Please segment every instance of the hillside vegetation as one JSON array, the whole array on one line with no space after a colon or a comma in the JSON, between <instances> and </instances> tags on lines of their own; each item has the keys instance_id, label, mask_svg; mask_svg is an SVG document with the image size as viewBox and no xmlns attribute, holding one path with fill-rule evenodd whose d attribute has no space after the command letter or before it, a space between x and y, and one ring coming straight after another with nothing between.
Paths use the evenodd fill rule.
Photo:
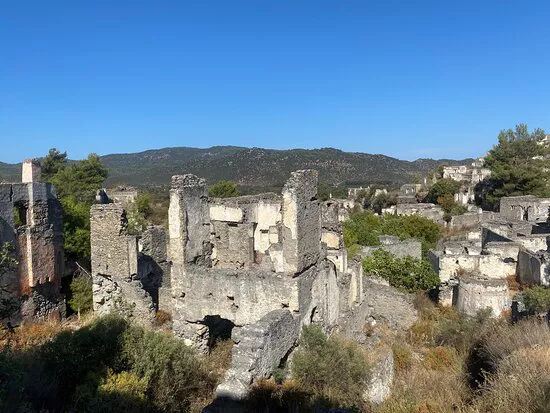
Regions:
<instances>
[{"instance_id":1,"label":"hillside vegetation","mask_svg":"<svg viewBox=\"0 0 550 413\"><path fill-rule=\"evenodd\" d=\"M362 185L376 182L396 185L410 182L415 177L421 177L442 163L451 164L470 163L469 159L460 161L421 159L411 162L382 155L346 152L331 148L307 150L303 149L281 150L227 146L219 146L203 149L186 147L168 148L144 151L139 153L113 154L100 157L102 162L109 170L108 186L120 184L139 185L168 185L173 174L191 173L206 178L209 184L222 180L230 180L236 182L239 186L278 189L284 184L291 171L301 169L317 169L320 174L320 181L333 185ZM20 177L20 164L6 164L0 162L0 181L18 181Z\"/></svg>"}]
</instances>

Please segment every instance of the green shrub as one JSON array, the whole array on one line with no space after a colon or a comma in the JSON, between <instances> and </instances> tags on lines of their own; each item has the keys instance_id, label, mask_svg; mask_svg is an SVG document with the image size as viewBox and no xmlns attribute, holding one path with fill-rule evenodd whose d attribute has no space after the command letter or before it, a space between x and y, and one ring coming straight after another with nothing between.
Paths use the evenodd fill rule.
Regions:
<instances>
[{"instance_id":1,"label":"green shrub","mask_svg":"<svg viewBox=\"0 0 550 413\"><path fill-rule=\"evenodd\" d=\"M63 331L39 346L21 349L6 347L0 354L0 411L23 413L19 406L25 406L25 412L43 411L114 412L187 412L199 405L206 405L213 392L217 379L222 376L221 368L227 368L227 361L230 357L230 346L220 345L221 352L215 357L201 358L181 341L170 334L148 331L138 327L130 326L121 317L107 316L98 319L91 324L74 331Z\"/></svg>"},{"instance_id":2,"label":"green shrub","mask_svg":"<svg viewBox=\"0 0 550 413\"><path fill-rule=\"evenodd\" d=\"M534 286L523 291L524 302L526 307L528 311L532 313L536 313L547 312L550 308L550 289L540 286Z\"/></svg>"},{"instance_id":3,"label":"green shrub","mask_svg":"<svg viewBox=\"0 0 550 413\"><path fill-rule=\"evenodd\" d=\"M231 197L235 197L239 195L239 192L235 183L231 181L221 180L210 187L208 191L208 195L212 197L225 198Z\"/></svg>"},{"instance_id":4,"label":"green shrub","mask_svg":"<svg viewBox=\"0 0 550 413\"><path fill-rule=\"evenodd\" d=\"M350 214L350 219L343 223L343 234L345 246L348 248L355 244L366 246L370 246L381 245L377 235L381 235L381 226L382 222L380 218L372 213L368 212L358 212Z\"/></svg>"},{"instance_id":5,"label":"green shrub","mask_svg":"<svg viewBox=\"0 0 550 413\"><path fill-rule=\"evenodd\" d=\"M390 253L383 250L375 250L372 255L363 260L363 268L366 274L377 275L387 280L391 286L410 292L426 290L436 287L440 282L439 278L426 260L421 260L410 257L399 258Z\"/></svg>"},{"instance_id":6,"label":"green shrub","mask_svg":"<svg viewBox=\"0 0 550 413\"><path fill-rule=\"evenodd\" d=\"M444 197L452 196L460 190L461 183L450 178L444 178L439 180L430 187L427 198L428 201L434 203L438 202L438 199Z\"/></svg>"},{"instance_id":7,"label":"green shrub","mask_svg":"<svg viewBox=\"0 0 550 413\"><path fill-rule=\"evenodd\" d=\"M123 364L140 378L147 378L147 392L150 402L159 410L166 412L183 412L188 411L193 401L212 392L216 383L215 379L203 366L193 350L171 335L157 332L146 331L138 327L131 327L124 333L122 355Z\"/></svg>"},{"instance_id":8,"label":"green shrub","mask_svg":"<svg viewBox=\"0 0 550 413\"><path fill-rule=\"evenodd\" d=\"M91 278L87 276L74 277L70 285L70 298L68 303L72 310L80 316L82 314L93 310L93 305L92 282Z\"/></svg>"},{"instance_id":9,"label":"green shrub","mask_svg":"<svg viewBox=\"0 0 550 413\"><path fill-rule=\"evenodd\" d=\"M397 236L401 239L416 238L422 242L422 249L425 254L429 249L434 247L440 236L440 227L434 222L426 218L417 215L405 216L385 215L381 217L375 215L370 212L358 212L350 214L350 219L343 223L343 234L345 246L348 248L355 244L366 246L375 246L380 245L379 235L390 235Z\"/></svg>"},{"instance_id":10,"label":"green shrub","mask_svg":"<svg viewBox=\"0 0 550 413\"><path fill-rule=\"evenodd\" d=\"M362 396L368 383L370 372L366 358L356 343L346 341L334 336L329 338L315 325L303 327L300 344L293 358L292 367L292 376L304 390L317 398L325 399L335 405L346 407L359 406L362 402Z\"/></svg>"}]
</instances>

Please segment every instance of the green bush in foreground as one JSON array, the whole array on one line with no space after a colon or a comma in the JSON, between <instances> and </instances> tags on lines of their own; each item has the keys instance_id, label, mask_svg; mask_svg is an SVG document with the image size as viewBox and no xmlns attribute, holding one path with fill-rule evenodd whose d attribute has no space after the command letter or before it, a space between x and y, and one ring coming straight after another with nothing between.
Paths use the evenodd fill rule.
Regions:
<instances>
[{"instance_id":1,"label":"green bush in foreground","mask_svg":"<svg viewBox=\"0 0 550 413\"><path fill-rule=\"evenodd\" d=\"M387 280L391 286L410 292L428 290L437 286L440 282L439 278L426 260L420 260L408 256L404 258L399 258L390 253L383 250L375 250L372 255L363 260L363 268L366 274L379 276Z\"/></svg>"},{"instance_id":2,"label":"green bush in foreground","mask_svg":"<svg viewBox=\"0 0 550 413\"><path fill-rule=\"evenodd\" d=\"M61 332L43 345L22 351L7 347L0 351L0 412L122 412L187 412L204 405L213 392L217 377L207 359L199 357L179 339L165 333L149 331L133 326L117 316L107 316L75 331Z\"/></svg>"},{"instance_id":3,"label":"green bush in foreground","mask_svg":"<svg viewBox=\"0 0 550 413\"><path fill-rule=\"evenodd\" d=\"M320 328L314 325L303 327L300 345L293 358L292 367L292 376L304 390L315 398L327 400L331 404L347 407L358 406L362 403L362 396L367 386L370 374L368 363L362 351L356 343L346 341L334 336L327 338Z\"/></svg>"}]
</instances>

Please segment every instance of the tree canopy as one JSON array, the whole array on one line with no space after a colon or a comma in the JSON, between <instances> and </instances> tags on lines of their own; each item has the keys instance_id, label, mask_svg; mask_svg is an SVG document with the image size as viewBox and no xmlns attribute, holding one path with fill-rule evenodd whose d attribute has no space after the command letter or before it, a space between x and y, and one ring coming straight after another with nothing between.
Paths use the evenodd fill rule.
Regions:
<instances>
[{"instance_id":1,"label":"tree canopy","mask_svg":"<svg viewBox=\"0 0 550 413\"><path fill-rule=\"evenodd\" d=\"M51 178L67 165L67 153L65 152L62 153L55 148L51 148L49 151L47 156L43 159L41 163L42 171L42 180L46 182L50 182Z\"/></svg>"},{"instance_id":2,"label":"tree canopy","mask_svg":"<svg viewBox=\"0 0 550 413\"><path fill-rule=\"evenodd\" d=\"M61 198L72 197L78 202L91 204L94 199L96 191L100 189L108 174L108 169L102 163L98 155L92 152L85 160L75 162L58 170L56 174L50 179L54 183L58 194Z\"/></svg>"},{"instance_id":3,"label":"tree canopy","mask_svg":"<svg viewBox=\"0 0 550 413\"><path fill-rule=\"evenodd\" d=\"M526 124L518 124L515 129L502 130L498 137L498 144L491 149L485 159L485 166L491 170L491 176L485 184L487 189L484 197L487 204L493 209L498 209L500 198L507 196L532 195L543 197L550 197L550 161L548 157L550 150L548 144L544 141L545 133L542 129L535 129L530 133Z\"/></svg>"},{"instance_id":4,"label":"tree canopy","mask_svg":"<svg viewBox=\"0 0 550 413\"><path fill-rule=\"evenodd\" d=\"M91 153L87 159L68 164L66 160L66 153L60 153L57 149L53 148L44 160L49 181L54 184L63 208L63 216L65 247L66 254L81 258L86 258L90 256L90 232L89 211L94 199L96 191L100 189L108 175L108 170L102 163L98 155Z\"/></svg>"},{"instance_id":5,"label":"tree canopy","mask_svg":"<svg viewBox=\"0 0 550 413\"><path fill-rule=\"evenodd\" d=\"M452 179L448 178L443 178L434 183L430 188L427 197L429 202L436 203L439 198L449 196L453 197L460 189L461 183Z\"/></svg>"},{"instance_id":6,"label":"tree canopy","mask_svg":"<svg viewBox=\"0 0 550 413\"><path fill-rule=\"evenodd\" d=\"M239 192L237 187L235 183L231 181L221 180L213 185L209 188L208 195L212 197L223 198L234 197L239 196Z\"/></svg>"}]
</instances>

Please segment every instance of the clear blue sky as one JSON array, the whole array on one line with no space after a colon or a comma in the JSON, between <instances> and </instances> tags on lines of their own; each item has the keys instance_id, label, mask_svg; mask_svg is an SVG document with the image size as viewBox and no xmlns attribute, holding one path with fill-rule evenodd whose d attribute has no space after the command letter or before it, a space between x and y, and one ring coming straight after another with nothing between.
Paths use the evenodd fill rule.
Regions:
<instances>
[{"instance_id":1,"label":"clear blue sky","mask_svg":"<svg viewBox=\"0 0 550 413\"><path fill-rule=\"evenodd\" d=\"M92 152L104 154L173 146L241 145L274 148L336 147L344 150L386 154L406 159L422 157L461 157L483 155L495 142L498 131L521 122L550 131L550 0L489 1L337 0L172 1L16 1L0 0L0 161L17 162L24 158L44 155L51 146L68 151L70 158L81 158Z\"/></svg>"}]
</instances>

